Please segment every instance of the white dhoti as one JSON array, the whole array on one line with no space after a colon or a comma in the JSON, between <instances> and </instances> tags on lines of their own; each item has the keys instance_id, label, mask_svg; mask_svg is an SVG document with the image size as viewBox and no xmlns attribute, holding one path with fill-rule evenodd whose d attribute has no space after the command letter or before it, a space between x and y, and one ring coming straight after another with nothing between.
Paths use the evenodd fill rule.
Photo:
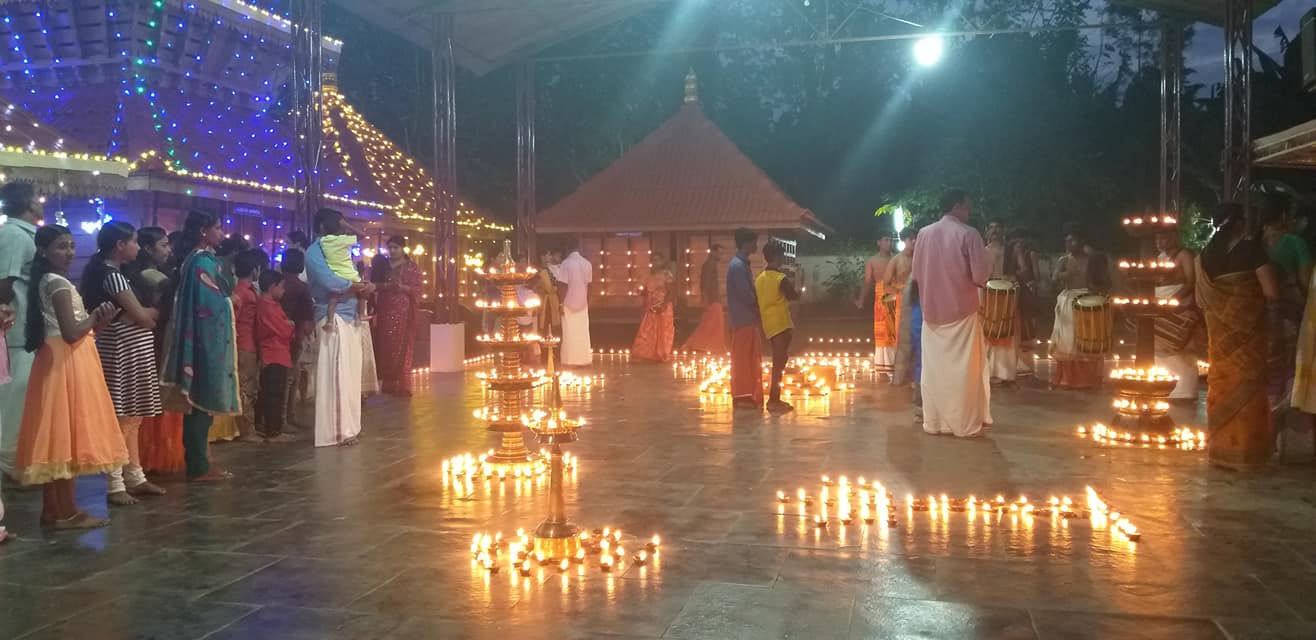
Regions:
<instances>
[{"instance_id":1,"label":"white dhoti","mask_svg":"<svg viewBox=\"0 0 1316 640\"><path fill-rule=\"evenodd\" d=\"M1091 292L1087 289L1066 289L1058 296L1055 311L1055 317L1051 339L1051 355L1060 354L1068 355L1077 352L1075 320L1073 307L1076 299Z\"/></svg>"},{"instance_id":2,"label":"white dhoti","mask_svg":"<svg viewBox=\"0 0 1316 640\"><path fill-rule=\"evenodd\" d=\"M934 434L950 434L960 437L976 436L992 422L990 411L990 384L985 358L985 347L979 315L975 313L959 321L943 325L934 325L924 322L922 332L922 363L921 386L923 402L924 431Z\"/></svg>"},{"instance_id":3,"label":"white dhoti","mask_svg":"<svg viewBox=\"0 0 1316 640\"><path fill-rule=\"evenodd\" d=\"M987 345L987 360L989 372L989 378L994 381L1012 382L1016 380L1019 370L1018 364L1019 360L1019 339L1017 330L1008 342L1002 340L1000 344L993 344L990 340Z\"/></svg>"},{"instance_id":4,"label":"white dhoti","mask_svg":"<svg viewBox=\"0 0 1316 640\"><path fill-rule=\"evenodd\" d=\"M1164 322L1165 326L1158 324L1155 339L1155 365L1162 368L1180 379L1168 397L1173 400L1194 400L1198 398L1199 379L1196 356L1188 349L1189 337L1193 329L1190 322L1178 322L1158 319L1158 323ZM1184 285L1166 285L1156 287L1155 295L1158 299L1179 297ZM1172 332L1173 339L1169 339L1160 333L1163 329Z\"/></svg>"},{"instance_id":5,"label":"white dhoti","mask_svg":"<svg viewBox=\"0 0 1316 640\"><path fill-rule=\"evenodd\" d=\"M1170 354L1162 354L1158 353L1155 357L1156 365L1167 370L1171 375L1179 377L1178 383L1168 397L1173 400L1194 400L1198 399L1199 375L1196 358L1184 353Z\"/></svg>"},{"instance_id":6,"label":"white dhoti","mask_svg":"<svg viewBox=\"0 0 1316 640\"><path fill-rule=\"evenodd\" d=\"M318 351L315 373L317 393L315 397L315 447L334 446L357 437L361 430L362 340L358 326L334 315L333 331L324 332L324 322L316 322L316 335Z\"/></svg>"},{"instance_id":7,"label":"white dhoti","mask_svg":"<svg viewBox=\"0 0 1316 640\"><path fill-rule=\"evenodd\" d=\"M363 396L372 396L378 394L380 390L377 368L373 345L373 339L369 323L358 320L355 325L360 336L361 348L361 363L362 381L361 392Z\"/></svg>"},{"instance_id":8,"label":"white dhoti","mask_svg":"<svg viewBox=\"0 0 1316 640\"><path fill-rule=\"evenodd\" d=\"M11 378L9 382L0 385L0 469L3 473L13 475L17 445L25 400L35 353L26 351L24 348L11 346L7 349L8 365ZM23 322L25 318L19 318L18 322Z\"/></svg>"},{"instance_id":9,"label":"white dhoti","mask_svg":"<svg viewBox=\"0 0 1316 640\"><path fill-rule=\"evenodd\" d=\"M897 346L879 346L874 349L873 365L879 373L889 374L893 373L896 360Z\"/></svg>"},{"instance_id":10,"label":"white dhoti","mask_svg":"<svg viewBox=\"0 0 1316 640\"><path fill-rule=\"evenodd\" d=\"M592 364L592 351L588 307L576 310L564 306L562 324L561 357L562 364L568 366L588 366Z\"/></svg>"}]
</instances>

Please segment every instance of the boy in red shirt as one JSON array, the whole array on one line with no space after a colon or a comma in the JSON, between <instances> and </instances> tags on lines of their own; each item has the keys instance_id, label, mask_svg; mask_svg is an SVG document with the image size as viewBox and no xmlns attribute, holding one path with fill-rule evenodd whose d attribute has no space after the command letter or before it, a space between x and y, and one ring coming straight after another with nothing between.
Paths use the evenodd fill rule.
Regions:
<instances>
[{"instance_id":1,"label":"boy in red shirt","mask_svg":"<svg viewBox=\"0 0 1316 640\"><path fill-rule=\"evenodd\" d=\"M235 441L255 442L257 438L255 414L260 378L260 363L255 334L257 300L258 296L254 284L268 264L268 257L262 249L251 248L238 252L234 259L234 272L237 278L233 293L239 391L242 414L235 417L240 436Z\"/></svg>"},{"instance_id":2,"label":"boy in red shirt","mask_svg":"<svg viewBox=\"0 0 1316 640\"><path fill-rule=\"evenodd\" d=\"M285 312L281 303L285 290L284 277L280 272L265 271L260 274L259 284L263 293L257 302L255 323L261 361L259 404L257 408L257 423L262 429L262 435L266 442L291 442L297 439L290 434L283 433L287 379L292 365L291 346L294 327Z\"/></svg>"}]
</instances>

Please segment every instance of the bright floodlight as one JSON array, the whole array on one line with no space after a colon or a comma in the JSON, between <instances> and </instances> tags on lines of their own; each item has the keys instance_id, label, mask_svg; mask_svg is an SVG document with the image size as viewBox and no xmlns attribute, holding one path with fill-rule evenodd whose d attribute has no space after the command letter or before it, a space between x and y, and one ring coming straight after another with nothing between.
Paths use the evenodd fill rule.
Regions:
<instances>
[{"instance_id":1,"label":"bright floodlight","mask_svg":"<svg viewBox=\"0 0 1316 640\"><path fill-rule=\"evenodd\" d=\"M938 62L943 53L943 43L941 37L937 36L926 36L916 41L913 50L914 56L917 63L923 66L932 66Z\"/></svg>"}]
</instances>

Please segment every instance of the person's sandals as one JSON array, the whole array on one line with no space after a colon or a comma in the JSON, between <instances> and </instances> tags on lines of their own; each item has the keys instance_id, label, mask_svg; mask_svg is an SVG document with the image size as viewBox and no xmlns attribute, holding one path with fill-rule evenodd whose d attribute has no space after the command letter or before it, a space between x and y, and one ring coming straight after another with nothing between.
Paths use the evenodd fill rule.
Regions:
<instances>
[{"instance_id":1,"label":"person's sandals","mask_svg":"<svg viewBox=\"0 0 1316 640\"><path fill-rule=\"evenodd\" d=\"M265 437L264 440L265 443L289 443L299 441L298 437L289 433L281 433L275 436Z\"/></svg>"},{"instance_id":2,"label":"person's sandals","mask_svg":"<svg viewBox=\"0 0 1316 640\"><path fill-rule=\"evenodd\" d=\"M107 502L112 506L129 506L138 504L138 500L130 495L127 491L118 491L107 494Z\"/></svg>"},{"instance_id":3,"label":"person's sandals","mask_svg":"<svg viewBox=\"0 0 1316 640\"><path fill-rule=\"evenodd\" d=\"M148 481L146 481L137 485L127 488L127 494L134 496L161 496L167 493L165 489Z\"/></svg>"},{"instance_id":4,"label":"person's sandals","mask_svg":"<svg viewBox=\"0 0 1316 640\"><path fill-rule=\"evenodd\" d=\"M233 478L233 474L224 470L212 470L202 475L194 477L188 479L189 482L198 483L211 483L228 481Z\"/></svg>"},{"instance_id":5,"label":"person's sandals","mask_svg":"<svg viewBox=\"0 0 1316 640\"><path fill-rule=\"evenodd\" d=\"M79 512L74 515L66 519L53 521L49 526L55 530L59 531L70 530L80 530L102 528L110 524L108 519L95 518L83 512Z\"/></svg>"},{"instance_id":6,"label":"person's sandals","mask_svg":"<svg viewBox=\"0 0 1316 640\"><path fill-rule=\"evenodd\" d=\"M785 414L794 411L794 406L779 400L777 401L769 401L767 404L767 412L775 414Z\"/></svg>"}]
</instances>

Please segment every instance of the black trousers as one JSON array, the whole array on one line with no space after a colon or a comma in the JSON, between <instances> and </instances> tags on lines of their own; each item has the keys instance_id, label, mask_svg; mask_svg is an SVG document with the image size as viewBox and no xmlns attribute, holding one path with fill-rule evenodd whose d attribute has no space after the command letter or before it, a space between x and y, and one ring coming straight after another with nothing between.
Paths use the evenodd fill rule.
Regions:
<instances>
[{"instance_id":1,"label":"black trousers","mask_svg":"<svg viewBox=\"0 0 1316 640\"><path fill-rule=\"evenodd\" d=\"M285 393L289 372L289 368L282 365L266 365L261 369L259 395L256 411L256 423L262 436L269 437L279 436L282 432L285 418Z\"/></svg>"}]
</instances>

